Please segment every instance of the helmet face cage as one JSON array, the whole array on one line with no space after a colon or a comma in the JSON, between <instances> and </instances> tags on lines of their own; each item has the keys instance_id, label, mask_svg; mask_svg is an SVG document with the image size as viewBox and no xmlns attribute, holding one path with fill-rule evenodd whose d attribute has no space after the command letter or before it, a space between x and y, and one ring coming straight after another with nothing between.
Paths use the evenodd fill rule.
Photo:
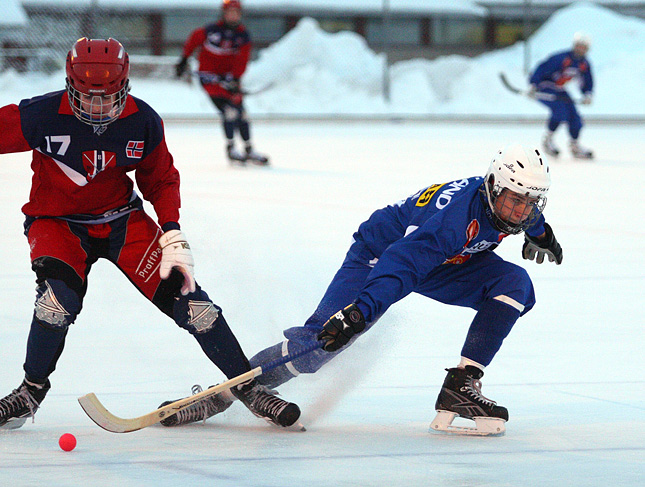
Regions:
<instances>
[{"instance_id":1,"label":"helmet face cage","mask_svg":"<svg viewBox=\"0 0 645 487\"><path fill-rule=\"evenodd\" d=\"M546 195L533 196L526 194L520 194L496 182L493 174L490 174L485 183L485 189L491 212L492 220L495 227L500 231L507 234L519 234L535 224L546 206Z\"/></svg>"},{"instance_id":2,"label":"helmet face cage","mask_svg":"<svg viewBox=\"0 0 645 487\"><path fill-rule=\"evenodd\" d=\"M492 223L499 231L509 234L518 234L534 225L537 221L546 204L546 195L551 183L550 172L547 161L542 157L538 150L522 146L518 144L512 144L497 152L493 158L482 187L482 192L488 203L487 213Z\"/></svg>"},{"instance_id":3,"label":"helmet face cage","mask_svg":"<svg viewBox=\"0 0 645 487\"><path fill-rule=\"evenodd\" d=\"M82 122L93 126L97 132L104 130L108 124L118 119L125 107L128 93L130 89L129 78L129 58L120 42L114 39L93 39L81 38L74 45L68 54L66 65L66 87L68 94L69 104L75 116Z\"/></svg>"},{"instance_id":4,"label":"helmet face cage","mask_svg":"<svg viewBox=\"0 0 645 487\"><path fill-rule=\"evenodd\" d=\"M69 102L71 108L74 114L80 121L98 128L105 126L118 119L124 109L128 93L130 90L129 79L119 91L113 94L107 95L83 93L75 88L67 78L66 85Z\"/></svg>"}]
</instances>

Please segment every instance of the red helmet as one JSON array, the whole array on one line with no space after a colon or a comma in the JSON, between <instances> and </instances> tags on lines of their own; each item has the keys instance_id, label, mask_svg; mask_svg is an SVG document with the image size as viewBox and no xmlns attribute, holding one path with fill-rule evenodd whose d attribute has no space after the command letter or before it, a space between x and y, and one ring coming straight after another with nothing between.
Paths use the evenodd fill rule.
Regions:
<instances>
[{"instance_id":1,"label":"red helmet","mask_svg":"<svg viewBox=\"0 0 645 487\"><path fill-rule=\"evenodd\" d=\"M223 0L222 6L222 10L231 9L236 9L241 10L241 4L239 0Z\"/></svg>"},{"instance_id":2,"label":"red helmet","mask_svg":"<svg viewBox=\"0 0 645 487\"><path fill-rule=\"evenodd\" d=\"M74 45L67 55L66 66L66 84L70 105L75 115L82 121L96 127L102 127L118 119L125 106L127 95L130 89L129 82L129 57L121 43L112 38L106 40L81 38Z\"/></svg>"}]
</instances>

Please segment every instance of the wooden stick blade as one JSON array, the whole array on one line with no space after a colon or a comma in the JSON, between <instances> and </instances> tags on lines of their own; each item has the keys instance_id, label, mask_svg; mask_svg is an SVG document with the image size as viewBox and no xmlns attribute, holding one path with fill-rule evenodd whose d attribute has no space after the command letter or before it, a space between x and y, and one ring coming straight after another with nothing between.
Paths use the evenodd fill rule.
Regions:
<instances>
[{"instance_id":1,"label":"wooden stick blade","mask_svg":"<svg viewBox=\"0 0 645 487\"><path fill-rule=\"evenodd\" d=\"M93 392L77 398L79 403L87 415L99 426L107 431L117 433L125 433L139 430L152 425L177 412L201 400L252 379L257 376L262 374L262 368L258 367L241 375L196 394L166 405L154 411L135 418L126 419L116 416L107 410Z\"/></svg>"},{"instance_id":2,"label":"wooden stick blade","mask_svg":"<svg viewBox=\"0 0 645 487\"><path fill-rule=\"evenodd\" d=\"M121 433L136 431L156 423L162 419L166 414L158 410L140 417L129 419L117 417L106 409L93 392L78 398L78 401L85 412L98 426L110 432ZM159 412L163 413L160 416Z\"/></svg>"}]
</instances>

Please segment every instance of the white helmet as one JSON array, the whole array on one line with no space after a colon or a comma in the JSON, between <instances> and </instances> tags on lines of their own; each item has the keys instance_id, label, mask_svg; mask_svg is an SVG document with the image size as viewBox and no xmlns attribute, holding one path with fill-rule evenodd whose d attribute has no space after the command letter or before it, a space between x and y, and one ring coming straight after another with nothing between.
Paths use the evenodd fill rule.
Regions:
<instances>
[{"instance_id":1,"label":"white helmet","mask_svg":"<svg viewBox=\"0 0 645 487\"><path fill-rule=\"evenodd\" d=\"M492 160L483 185L488 205L488 214L493 224L499 231L509 234L518 234L535 224L546 204L546 196L551 183L550 171L547 163L537 149L530 149L518 144L513 144L497 152Z\"/></svg>"},{"instance_id":2,"label":"white helmet","mask_svg":"<svg viewBox=\"0 0 645 487\"><path fill-rule=\"evenodd\" d=\"M582 45L588 48L592 47L591 46L591 37L587 34L584 32L577 32L574 34L573 41L573 45Z\"/></svg>"}]
</instances>

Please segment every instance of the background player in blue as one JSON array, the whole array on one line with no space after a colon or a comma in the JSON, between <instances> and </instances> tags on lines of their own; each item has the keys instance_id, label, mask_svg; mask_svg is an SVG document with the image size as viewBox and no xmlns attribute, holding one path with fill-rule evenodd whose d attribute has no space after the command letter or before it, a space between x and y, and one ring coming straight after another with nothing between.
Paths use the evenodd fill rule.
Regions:
<instances>
[{"instance_id":1,"label":"background player in blue","mask_svg":"<svg viewBox=\"0 0 645 487\"><path fill-rule=\"evenodd\" d=\"M248 31L241 22L242 8L240 0L222 0L222 18L218 21L196 29L191 33L185 43L181 59L176 66L177 77L181 77L188 67L188 59L197 49L199 64L199 76L201 84L217 109L221 112L223 127L227 142L226 150L229 161L236 164L243 164L248 161L260 165L267 165L269 161L267 156L254 150L251 140L250 124L243 103L243 92L239 81L246 69L250 57L251 41ZM235 148L235 133L239 133L244 145L243 153Z\"/></svg>"},{"instance_id":2,"label":"background player in blue","mask_svg":"<svg viewBox=\"0 0 645 487\"><path fill-rule=\"evenodd\" d=\"M250 370L249 363L219 309L194 279L192 252L179 225L179 176L165 142L163 124L156 112L141 100L130 95L128 55L119 41L81 38L68 53L66 64L66 89L0 108L0 153L32 151L33 178L29 201L22 209L26 216L25 227L32 265L37 277L37 294L24 363L25 378L18 388L0 400L0 428L13 429L21 426L29 416L33 417L51 387L49 379L63 350L68 330L80 312L87 289L87 278L93 264L100 258L109 259L161 311L194 336L206 355L229 379ZM298 407L268 393L254 380L231 391L255 414L283 427L293 424L300 415ZM141 198L133 191L132 171L143 197L153 205L158 218L159 226L143 210Z\"/></svg>"},{"instance_id":3,"label":"background player in blue","mask_svg":"<svg viewBox=\"0 0 645 487\"><path fill-rule=\"evenodd\" d=\"M577 32L574 36L572 49L554 54L538 66L530 77L530 87L528 95L537 99L551 110L551 116L547 123L547 131L543 139L543 149L549 155L557 157L560 151L553 142L553 134L560 124L564 122L568 125L570 140L570 149L573 157L583 159L591 159L593 155L592 151L580 145L578 140L583 123L574 102L565 89L565 84L574 79L578 80L583 96L581 104L590 104L592 100L593 81L590 63L586 57L591 43L589 36Z\"/></svg>"},{"instance_id":4,"label":"background player in blue","mask_svg":"<svg viewBox=\"0 0 645 487\"><path fill-rule=\"evenodd\" d=\"M449 370L436 404L438 414L431 427L438 430L456 431L451 425L455 415L475 420L476 427L462 431L468 434L500 434L504 432L508 411L482 396L479 380L518 318L528 312L535 304L534 289L527 272L519 266L505 261L493 251L506 236L526 232L522 257L543 263L545 256L559 265L562 261L562 250L542 214L551 180L548 165L537 151L513 144L495 154L485 178L474 177L433 185L398 203L376 211L358 229L344 262L332 281L316 310L304 325L284 330L286 340L262 351L251 359L251 365L257 366L322 339L325 347L258 377L261 383L273 388L302 373L314 373L365 330L370 329L391 305L414 292L447 304L473 308L477 311L466 338L459 365ZM209 415L224 411L233 399L221 394L206 401Z\"/></svg>"}]
</instances>

